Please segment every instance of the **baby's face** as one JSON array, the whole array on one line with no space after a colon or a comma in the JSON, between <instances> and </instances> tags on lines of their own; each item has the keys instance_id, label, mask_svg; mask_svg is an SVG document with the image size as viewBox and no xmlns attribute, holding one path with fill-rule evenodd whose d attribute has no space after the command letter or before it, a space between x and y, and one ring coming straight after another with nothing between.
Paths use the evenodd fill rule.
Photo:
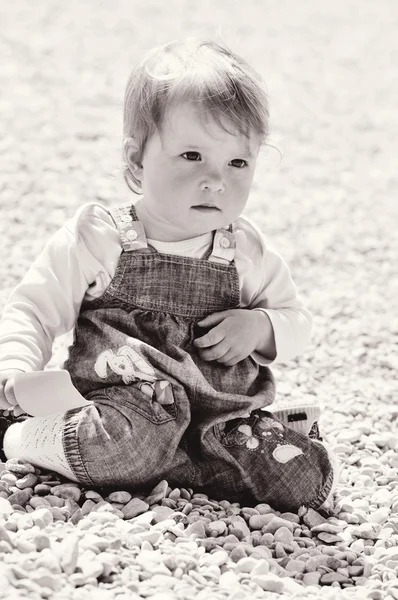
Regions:
<instances>
[{"instance_id":1,"label":"baby's face","mask_svg":"<svg viewBox=\"0 0 398 600\"><path fill-rule=\"evenodd\" d=\"M190 103L180 103L169 108L165 116L161 134L155 133L147 143L142 163L141 181L145 210L165 228L167 241L176 241L200 235L229 224L239 216L245 207L249 195L260 145L257 139L254 135L249 139L232 127L231 123L226 122L226 128L234 134L226 132L216 121L210 118L203 122L194 105Z\"/></svg>"}]
</instances>

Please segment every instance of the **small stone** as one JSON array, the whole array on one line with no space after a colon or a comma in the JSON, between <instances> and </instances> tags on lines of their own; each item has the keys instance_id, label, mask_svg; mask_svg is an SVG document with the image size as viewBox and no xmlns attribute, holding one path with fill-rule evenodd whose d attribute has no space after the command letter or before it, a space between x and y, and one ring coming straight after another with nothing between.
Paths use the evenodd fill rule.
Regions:
<instances>
[{"instance_id":1,"label":"small stone","mask_svg":"<svg viewBox=\"0 0 398 600\"><path fill-rule=\"evenodd\" d=\"M43 533L39 533L35 535L33 539L33 543L35 544L37 552L41 552L43 549L50 548L50 541L49 536Z\"/></svg>"},{"instance_id":2,"label":"small stone","mask_svg":"<svg viewBox=\"0 0 398 600\"><path fill-rule=\"evenodd\" d=\"M208 524L208 528L210 536L211 535L217 535L215 536L221 535L226 532L227 527L226 523L223 521L213 521Z\"/></svg>"},{"instance_id":3,"label":"small stone","mask_svg":"<svg viewBox=\"0 0 398 600\"><path fill-rule=\"evenodd\" d=\"M62 542L59 550L60 554L60 565L63 571L68 575L70 575L75 572L78 558L79 554L79 539L77 535L68 535Z\"/></svg>"},{"instance_id":4,"label":"small stone","mask_svg":"<svg viewBox=\"0 0 398 600\"><path fill-rule=\"evenodd\" d=\"M202 521L197 521L192 523L187 527L185 531L188 536L194 535L195 537L204 538L206 537L205 523Z\"/></svg>"},{"instance_id":5,"label":"small stone","mask_svg":"<svg viewBox=\"0 0 398 600\"><path fill-rule=\"evenodd\" d=\"M0 524L0 541L4 541L12 546L13 546L13 543L11 538L7 530Z\"/></svg>"},{"instance_id":6,"label":"small stone","mask_svg":"<svg viewBox=\"0 0 398 600\"><path fill-rule=\"evenodd\" d=\"M129 492L125 491L116 491L109 494L109 498L108 496L110 502L115 502L119 503L126 504L132 499L132 495Z\"/></svg>"},{"instance_id":7,"label":"small stone","mask_svg":"<svg viewBox=\"0 0 398 600\"><path fill-rule=\"evenodd\" d=\"M168 496L168 498L173 500L176 501L180 499L181 498L181 494L180 489L176 488L170 492Z\"/></svg>"},{"instance_id":8,"label":"small stone","mask_svg":"<svg viewBox=\"0 0 398 600\"><path fill-rule=\"evenodd\" d=\"M362 576L364 571L364 567L360 565L349 565L348 568L349 576L352 577L357 577Z\"/></svg>"},{"instance_id":9,"label":"small stone","mask_svg":"<svg viewBox=\"0 0 398 600\"><path fill-rule=\"evenodd\" d=\"M103 564L99 561L95 559L89 558L83 555L79 557L77 563L77 567L80 568L83 574L87 578L92 578L96 579L102 575L104 570Z\"/></svg>"},{"instance_id":10,"label":"small stone","mask_svg":"<svg viewBox=\"0 0 398 600\"><path fill-rule=\"evenodd\" d=\"M259 575L266 575L269 573L270 569L270 564L268 560L266 559L257 559L255 565L251 571L251 574L253 577Z\"/></svg>"},{"instance_id":11,"label":"small stone","mask_svg":"<svg viewBox=\"0 0 398 600\"><path fill-rule=\"evenodd\" d=\"M13 512L13 509L11 504L8 499L2 498L0 498L0 518L7 517Z\"/></svg>"},{"instance_id":12,"label":"small stone","mask_svg":"<svg viewBox=\"0 0 398 600\"><path fill-rule=\"evenodd\" d=\"M351 532L352 535L358 538L373 540L377 539L382 527L379 523L373 523L364 523L358 526L353 528Z\"/></svg>"},{"instance_id":13,"label":"small stone","mask_svg":"<svg viewBox=\"0 0 398 600\"><path fill-rule=\"evenodd\" d=\"M352 444L357 442L361 440L362 435L362 431L359 429L344 429L339 431L336 437L338 441L339 442Z\"/></svg>"},{"instance_id":14,"label":"small stone","mask_svg":"<svg viewBox=\"0 0 398 600\"><path fill-rule=\"evenodd\" d=\"M290 530L286 527L279 527L274 534L274 538L275 542L280 542L286 544L291 544L293 540L293 534L291 530Z\"/></svg>"},{"instance_id":15,"label":"small stone","mask_svg":"<svg viewBox=\"0 0 398 600\"><path fill-rule=\"evenodd\" d=\"M234 570L235 570L236 573L250 573L257 564L257 560L253 558L244 556L238 560Z\"/></svg>"},{"instance_id":16,"label":"small stone","mask_svg":"<svg viewBox=\"0 0 398 600\"><path fill-rule=\"evenodd\" d=\"M357 553L358 554L362 553L364 549L364 541L363 539L360 539L356 540L350 544L350 549Z\"/></svg>"},{"instance_id":17,"label":"small stone","mask_svg":"<svg viewBox=\"0 0 398 600\"><path fill-rule=\"evenodd\" d=\"M326 522L326 523L321 524L311 528L312 533L317 534L323 532L327 533L336 534L340 533L343 529L343 527Z\"/></svg>"},{"instance_id":18,"label":"small stone","mask_svg":"<svg viewBox=\"0 0 398 600\"><path fill-rule=\"evenodd\" d=\"M167 519L174 513L173 509L170 508L166 506L156 505L157 506L153 506L152 510L154 514L153 519L153 523L157 524Z\"/></svg>"},{"instance_id":19,"label":"small stone","mask_svg":"<svg viewBox=\"0 0 398 600\"><path fill-rule=\"evenodd\" d=\"M10 472L14 474L23 475L30 473L35 473L35 467L29 463L20 459L13 458L6 461L6 469Z\"/></svg>"},{"instance_id":20,"label":"small stone","mask_svg":"<svg viewBox=\"0 0 398 600\"><path fill-rule=\"evenodd\" d=\"M38 479L37 476L32 473L27 473L15 483L16 487L20 489L24 489L30 487L34 487L36 484Z\"/></svg>"},{"instance_id":21,"label":"small stone","mask_svg":"<svg viewBox=\"0 0 398 600\"><path fill-rule=\"evenodd\" d=\"M45 569L41 567L35 572L30 580L38 585L42 588L42 595L44 590L50 590L55 591L59 590L62 584L59 580L59 577L56 577L48 573Z\"/></svg>"},{"instance_id":22,"label":"small stone","mask_svg":"<svg viewBox=\"0 0 398 600\"><path fill-rule=\"evenodd\" d=\"M286 557L286 552L283 546L284 545L280 543L276 543L274 548L275 558L280 559Z\"/></svg>"},{"instance_id":23,"label":"small stone","mask_svg":"<svg viewBox=\"0 0 398 600\"><path fill-rule=\"evenodd\" d=\"M317 572L306 572L308 573L304 573L302 581L307 586L313 585L314 586L318 586L321 577L321 573Z\"/></svg>"},{"instance_id":24,"label":"small stone","mask_svg":"<svg viewBox=\"0 0 398 600\"><path fill-rule=\"evenodd\" d=\"M244 521L245 520L238 520L237 518L233 518L230 524L229 528L229 532L234 535L235 535L239 538L239 534L242 540L242 538L250 535L250 530L248 526Z\"/></svg>"},{"instance_id":25,"label":"small stone","mask_svg":"<svg viewBox=\"0 0 398 600\"><path fill-rule=\"evenodd\" d=\"M41 483L38 483L40 484L35 485L34 490L35 495L42 496L44 496L50 493L51 491L51 487L45 484Z\"/></svg>"},{"instance_id":26,"label":"small stone","mask_svg":"<svg viewBox=\"0 0 398 600\"><path fill-rule=\"evenodd\" d=\"M289 531L293 532L294 526L292 522L282 519L278 517L274 516L270 522L262 528L262 532L265 533L270 533L275 534L275 533L278 529L282 527L286 527Z\"/></svg>"},{"instance_id":27,"label":"small stone","mask_svg":"<svg viewBox=\"0 0 398 600\"><path fill-rule=\"evenodd\" d=\"M238 543L230 552L230 558L233 562L238 563L243 559L248 557L247 556L247 555L243 545ZM225 545L224 543L224 547L225 549ZM252 559L250 560L254 560L256 559Z\"/></svg>"},{"instance_id":28,"label":"small stone","mask_svg":"<svg viewBox=\"0 0 398 600\"><path fill-rule=\"evenodd\" d=\"M286 563L285 570L289 572L298 572L303 573L305 570L306 566L304 562L299 560L291 559Z\"/></svg>"},{"instance_id":29,"label":"small stone","mask_svg":"<svg viewBox=\"0 0 398 600\"><path fill-rule=\"evenodd\" d=\"M219 550L212 553L210 554L208 558L209 558L209 564L220 566L224 564L228 561L229 556L227 552L223 550Z\"/></svg>"},{"instance_id":30,"label":"small stone","mask_svg":"<svg viewBox=\"0 0 398 600\"><path fill-rule=\"evenodd\" d=\"M314 528L312 527L318 526L327 522L327 519L326 519L316 511L312 508L308 508L308 509L302 518L305 525L310 529Z\"/></svg>"},{"instance_id":31,"label":"small stone","mask_svg":"<svg viewBox=\"0 0 398 600\"><path fill-rule=\"evenodd\" d=\"M262 504L259 504L254 507L258 512L260 514L274 513L274 511L269 504L264 503L260 503Z\"/></svg>"},{"instance_id":32,"label":"small stone","mask_svg":"<svg viewBox=\"0 0 398 600\"><path fill-rule=\"evenodd\" d=\"M45 523L45 527L53 523L54 519L54 517L50 509L43 507L44 508L40 508L36 509L32 514L31 512L31 518L34 524L36 524L37 520L41 520Z\"/></svg>"},{"instance_id":33,"label":"small stone","mask_svg":"<svg viewBox=\"0 0 398 600\"><path fill-rule=\"evenodd\" d=\"M280 594L282 593L284 588L284 584L282 579L271 574L265 575L258 575L254 577L251 577L251 581L259 585L262 590L270 592L274 592Z\"/></svg>"},{"instance_id":34,"label":"small stone","mask_svg":"<svg viewBox=\"0 0 398 600\"><path fill-rule=\"evenodd\" d=\"M3 540L0 540L0 554L11 554L13 551L13 546L10 545L10 544Z\"/></svg>"},{"instance_id":35,"label":"small stone","mask_svg":"<svg viewBox=\"0 0 398 600\"><path fill-rule=\"evenodd\" d=\"M329 572L331 573L326 573L322 575L320 579L320 583L324 585L330 585L336 582L340 584L343 583L350 583L350 578L340 573L336 572Z\"/></svg>"},{"instance_id":36,"label":"small stone","mask_svg":"<svg viewBox=\"0 0 398 600\"><path fill-rule=\"evenodd\" d=\"M61 508L65 505L65 499L50 494L50 495L44 497L52 507Z\"/></svg>"},{"instance_id":37,"label":"small stone","mask_svg":"<svg viewBox=\"0 0 398 600\"><path fill-rule=\"evenodd\" d=\"M145 498L145 502L150 506L153 504L156 504L166 497L167 493L168 486L168 482L166 480L162 480L154 487L149 496Z\"/></svg>"},{"instance_id":38,"label":"small stone","mask_svg":"<svg viewBox=\"0 0 398 600\"><path fill-rule=\"evenodd\" d=\"M252 530L260 530L270 522L276 516L272 513L266 513L264 514L252 515L249 520L249 525Z\"/></svg>"},{"instance_id":39,"label":"small stone","mask_svg":"<svg viewBox=\"0 0 398 600\"><path fill-rule=\"evenodd\" d=\"M97 492L93 490L89 490L85 492L85 498L91 500L95 502L99 502L104 500L102 496Z\"/></svg>"},{"instance_id":40,"label":"small stone","mask_svg":"<svg viewBox=\"0 0 398 600\"><path fill-rule=\"evenodd\" d=\"M326 532L322 532L317 535L317 537L322 541L323 541L328 544L333 544L344 541L343 537L340 536L340 535L328 533Z\"/></svg>"},{"instance_id":41,"label":"small stone","mask_svg":"<svg viewBox=\"0 0 398 600\"><path fill-rule=\"evenodd\" d=\"M280 515L281 518L291 522L294 523L298 524L300 523L300 519L297 514L289 512L285 512Z\"/></svg>"},{"instance_id":42,"label":"small stone","mask_svg":"<svg viewBox=\"0 0 398 600\"><path fill-rule=\"evenodd\" d=\"M87 499L84 503L81 508L83 515L84 516L90 514L96 505L96 504L93 500L89 499Z\"/></svg>"},{"instance_id":43,"label":"small stone","mask_svg":"<svg viewBox=\"0 0 398 600\"><path fill-rule=\"evenodd\" d=\"M374 523L384 524L387 520L391 510L388 506L383 506L378 509L372 513L370 513L367 517L369 522Z\"/></svg>"},{"instance_id":44,"label":"small stone","mask_svg":"<svg viewBox=\"0 0 398 600\"><path fill-rule=\"evenodd\" d=\"M391 507L392 503L392 495L391 493L388 489L382 488L378 490L371 496L371 502L380 506L385 507Z\"/></svg>"},{"instance_id":45,"label":"small stone","mask_svg":"<svg viewBox=\"0 0 398 600\"><path fill-rule=\"evenodd\" d=\"M16 505L16 504L21 506L24 507L30 499L31 498L31 494L26 490L21 490L12 494L8 497L8 501L9 501L11 505Z\"/></svg>"},{"instance_id":46,"label":"small stone","mask_svg":"<svg viewBox=\"0 0 398 600\"><path fill-rule=\"evenodd\" d=\"M34 543L30 541L21 538L15 541L15 547L19 552L28 554L29 553L36 552L36 547Z\"/></svg>"},{"instance_id":47,"label":"small stone","mask_svg":"<svg viewBox=\"0 0 398 600\"><path fill-rule=\"evenodd\" d=\"M38 557L35 561L35 567L39 568L40 567L44 567L48 571L55 574L63 573L59 563L58 559L51 548L46 547L42 549Z\"/></svg>"},{"instance_id":48,"label":"small stone","mask_svg":"<svg viewBox=\"0 0 398 600\"><path fill-rule=\"evenodd\" d=\"M136 516L145 512L149 509L149 504L137 498L132 498L124 507L121 512L123 513L125 519L130 519Z\"/></svg>"},{"instance_id":49,"label":"small stone","mask_svg":"<svg viewBox=\"0 0 398 600\"><path fill-rule=\"evenodd\" d=\"M49 502L44 498L43 497L33 496L29 501L29 505L33 507L34 509L38 508L49 507L51 506Z\"/></svg>"},{"instance_id":50,"label":"small stone","mask_svg":"<svg viewBox=\"0 0 398 600\"><path fill-rule=\"evenodd\" d=\"M220 588L226 588L231 589L235 588L239 585L239 581L237 575L232 571L227 571L223 573L222 573L219 579L219 584Z\"/></svg>"},{"instance_id":51,"label":"small stone","mask_svg":"<svg viewBox=\"0 0 398 600\"><path fill-rule=\"evenodd\" d=\"M76 486L72 484L61 484L52 488L51 493L55 496L65 499L71 499L77 502L80 500L81 494L81 490Z\"/></svg>"}]
</instances>

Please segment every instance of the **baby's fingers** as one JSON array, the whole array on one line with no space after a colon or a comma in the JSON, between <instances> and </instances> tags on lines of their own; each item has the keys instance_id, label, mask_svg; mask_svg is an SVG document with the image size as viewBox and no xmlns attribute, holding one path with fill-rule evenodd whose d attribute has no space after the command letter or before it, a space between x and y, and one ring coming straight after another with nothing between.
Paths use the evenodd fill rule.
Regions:
<instances>
[{"instance_id":1,"label":"baby's fingers","mask_svg":"<svg viewBox=\"0 0 398 600\"><path fill-rule=\"evenodd\" d=\"M220 325L213 328L203 336L195 339L194 342L195 346L199 348L205 348L216 345L223 341L226 335L225 329Z\"/></svg>"},{"instance_id":2,"label":"baby's fingers","mask_svg":"<svg viewBox=\"0 0 398 600\"><path fill-rule=\"evenodd\" d=\"M21 414L25 414L26 410L25 412L18 404L13 407L13 413L15 417L17 417L21 415Z\"/></svg>"},{"instance_id":3,"label":"baby's fingers","mask_svg":"<svg viewBox=\"0 0 398 600\"><path fill-rule=\"evenodd\" d=\"M9 405L17 405L17 402L14 391L14 384L15 378L11 377L13 378L8 379L5 385L3 390L5 398Z\"/></svg>"},{"instance_id":4,"label":"baby's fingers","mask_svg":"<svg viewBox=\"0 0 398 600\"><path fill-rule=\"evenodd\" d=\"M4 390L0 390L0 410L6 410L10 409L10 405L8 401L6 399L4 394Z\"/></svg>"}]
</instances>

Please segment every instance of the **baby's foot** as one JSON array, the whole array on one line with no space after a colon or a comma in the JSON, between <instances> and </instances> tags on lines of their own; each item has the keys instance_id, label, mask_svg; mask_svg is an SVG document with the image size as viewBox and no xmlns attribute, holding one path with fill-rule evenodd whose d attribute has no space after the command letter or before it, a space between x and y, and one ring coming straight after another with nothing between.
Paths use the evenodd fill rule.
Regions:
<instances>
[{"instance_id":1,"label":"baby's foot","mask_svg":"<svg viewBox=\"0 0 398 600\"><path fill-rule=\"evenodd\" d=\"M8 428L15 423L23 421L30 416L25 413L18 416L14 416L11 410L0 410L0 462L6 462L7 458L4 453L3 448L3 444L4 436Z\"/></svg>"},{"instance_id":2,"label":"baby's foot","mask_svg":"<svg viewBox=\"0 0 398 600\"><path fill-rule=\"evenodd\" d=\"M270 411L277 418L290 428L309 436L310 438L315 439L322 440L319 430L318 422L320 415L320 409L318 405L312 404L301 404L303 405L289 406L282 406ZM271 409L267 406L267 410Z\"/></svg>"}]
</instances>

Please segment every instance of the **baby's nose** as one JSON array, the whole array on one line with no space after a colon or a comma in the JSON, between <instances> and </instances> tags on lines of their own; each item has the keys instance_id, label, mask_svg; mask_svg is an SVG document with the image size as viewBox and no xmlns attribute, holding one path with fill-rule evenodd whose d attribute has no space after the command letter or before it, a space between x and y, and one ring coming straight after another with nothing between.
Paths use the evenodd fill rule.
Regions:
<instances>
[{"instance_id":1,"label":"baby's nose","mask_svg":"<svg viewBox=\"0 0 398 600\"><path fill-rule=\"evenodd\" d=\"M219 174L213 173L208 175L201 181L201 187L202 191L219 192L224 192L225 186L222 176Z\"/></svg>"}]
</instances>

